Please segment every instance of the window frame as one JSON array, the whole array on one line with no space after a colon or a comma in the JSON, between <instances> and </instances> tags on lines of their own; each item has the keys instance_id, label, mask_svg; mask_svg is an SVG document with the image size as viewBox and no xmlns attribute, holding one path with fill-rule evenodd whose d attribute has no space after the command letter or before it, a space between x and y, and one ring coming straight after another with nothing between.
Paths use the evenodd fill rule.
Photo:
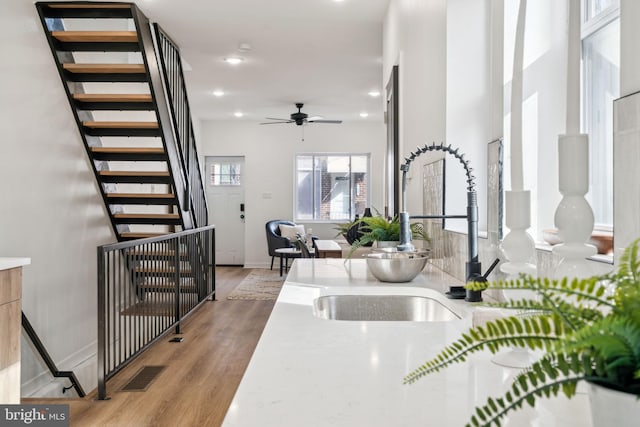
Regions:
<instances>
[{"instance_id":1,"label":"window frame","mask_svg":"<svg viewBox=\"0 0 640 427\"><path fill-rule=\"evenodd\" d=\"M305 223L336 223L347 222L353 219L356 213L351 211L352 202L350 193L349 208L349 220L329 219L321 219L315 218L315 208L313 214L314 218L310 219L302 218L298 217L298 160L302 157L312 157L312 163L315 171L315 161L316 157L349 157L349 189L352 185L351 180L352 171L351 170L351 157L366 157L366 205L370 207L371 199L371 152L303 152L295 154L293 161L293 214L294 222ZM315 206L316 188L316 178L315 173L312 173L312 196L313 200L312 205Z\"/></svg>"},{"instance_id":2,"label":"window frame","mask_svg":"<svg viewBox=\"0 0 640 427\"><path fill-rule=\"evenodd\" d=\"M231 161L226 159L223 161L210 162L210 170L207 170L207 177L208 185L213 188L220 187L239 187L243 185L243 172L241 167L239 168L240 172L236 173L222 174L215 174L213 170L214 166L222 166L226 165L230 167L240 165L236 162ZM215 184L213 178L214 176L223 177L229 177L233 182L232 177L237 177L237 183L232 182L226 183Z\"/></svg>"},{"instance_id":3,"label":"window frame","mask_svg":"<svg viewBox=\"0 0 640 427\"><path fill-rule=\"evenodd\" d=\"M593 162L594 157L591 152L593 152L592 135L596 133L591 118L591 114L594 107L593 101L591 98L591 89L588 85L592 80L593 70L590 63L587 62L585 44L590 38L595 36L617 20L619 26L620 12L620 0L612 0L611 4L592 17L589 16L589 11L590 5L593 0L583 0L582 5L581 28L581 45L582 49L581 66L582 81L581 90L581 110L582 132L589 134L590 146L590 162ZM613 229L615 225L611 217L611 223L605 223L599 222L597 217L594 226L594 230L613 234ZM593 205L591 186L587 196L589 203ZM590 181L594 180L592 175L594 171L592 165L589 165L590 177ZM611 188L610 201L612 205L613 202L613 188ZM611 176L613 173L613 163L609 165ZM607 117L612 123L613 117ZM610 135L612 142L613 135Z\"/></svg>"}]
</instances>

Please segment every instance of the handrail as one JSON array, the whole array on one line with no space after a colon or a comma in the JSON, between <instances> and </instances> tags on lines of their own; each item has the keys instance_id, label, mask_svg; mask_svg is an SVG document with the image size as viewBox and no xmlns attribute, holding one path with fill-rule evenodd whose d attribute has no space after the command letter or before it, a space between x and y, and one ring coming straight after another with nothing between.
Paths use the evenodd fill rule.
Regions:
<instances>
[{"instance_id":1,"label":"handrail","mask_svg":"<svg viewBox=\"0 0 640 427\"><path fill-rule=\"evenodd\" d=\"M98 274L98 400L107 399L106 381L126 366L147 348L174 328L176 333L180 333L180 322L207 300L215 296L215 226L208 226L162 236L104 245L97 248Z\"/></svg>"},{"instance_id":2,"label":"handrail","mask_svg":"<svg viewBox=\"0 0 640 427\"><path fill-rule=\"evenodd\" d=\"M183 213L188 210L189 200L186 196L185 190L188 186L187 179L180 156L179 144L173 132L171 107L166 103L164 84L165 77L158 60L156 47L154 41L154 35L149 20L135 4L131 3L132 16L139 36L142 58L147 70L149 88L153 99L157 118L162 132L162 140L169 159L169 171L173 180L174 190L180 205L183 229L197 228L192 219L191 215Z\"/></svg>"},{"instance_id":3,"label":"handrail","mask_svg":"<svg viewBox=\"0 0 640 427\"><path fill-rule=\"evenodd\" d=\"M85 397L85 393L81 385L73 371L60 371L43 344L24 312L22 312L22 326L36 349L38 353L47 366L52 375L57 378L68 378L71 383L71 387L63 387L63 394L67 390L71 388L75 389L79 397Z\"/></svg>"},{"instance_id":4,"label":"handrail","mask_svg":"<svg viewBox=\"0 0 640 427\"><path fill-rule=\"evenodd\" d=\"M207 211L207 205L198 157L186 85L184 77L179 47L162 29L158 24L153 24L157 54L162 72L165 91L173 124L174 135L185 174L185 192L184 199L187 204L183 209L191 212L196 228L206 225L208 220Z\"/></svg>"}]
</instances>

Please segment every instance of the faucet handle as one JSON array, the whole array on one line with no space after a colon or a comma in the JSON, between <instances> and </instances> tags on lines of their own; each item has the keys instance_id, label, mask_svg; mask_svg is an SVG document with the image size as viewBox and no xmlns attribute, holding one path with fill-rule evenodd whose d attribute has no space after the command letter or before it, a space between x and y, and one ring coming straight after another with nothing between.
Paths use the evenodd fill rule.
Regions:
<instances>
[{"instance_id":1,"label":"faucet handle","mask_svg":"<svg viewBox=\"0 0 640 427\"><path fill-rule=\"evenodd\" d=\"M489 268L488 268L484 274L474 273L469 277L468 282L480 282L482 283L487 282L488 277L498 264L500 262L500 258L496 258ZM467 289L466 294L465 301L470 302L479 302L483 301L481 291L476 291Z\"/></svg>"}]
</instances>

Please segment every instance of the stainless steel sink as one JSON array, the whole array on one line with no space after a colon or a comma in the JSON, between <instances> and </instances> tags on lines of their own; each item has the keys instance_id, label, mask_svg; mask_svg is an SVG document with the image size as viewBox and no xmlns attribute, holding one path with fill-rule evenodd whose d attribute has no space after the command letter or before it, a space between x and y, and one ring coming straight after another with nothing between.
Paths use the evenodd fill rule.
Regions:
<instances>
[{"instance_id":1,"label":"stainless steel sink","mask_svg":"<svg viewBox=\"0 0 640 427\"><path fill-rule=\"evenodd\" d=\"M331 320L366 321L411 321L434 322L450 321L460 319L457 315L435 299L420 296L400 295L330 295L317 298L314 302L314 315L319 318Z\"/></svg>"}]
</instances>

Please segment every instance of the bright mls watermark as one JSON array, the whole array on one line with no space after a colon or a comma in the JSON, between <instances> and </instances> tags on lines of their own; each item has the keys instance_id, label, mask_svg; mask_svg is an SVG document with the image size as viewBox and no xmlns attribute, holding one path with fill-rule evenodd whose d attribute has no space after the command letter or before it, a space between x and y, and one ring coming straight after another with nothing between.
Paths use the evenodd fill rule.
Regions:
<instances>
[{"instance_id":1,"label":"bright mls watermark","mask_svg":"<svg viewBox=\"0 0 640 427\"><path fill-rule=\"evenodd\" d=\"M69 427L69 405L0 405L0 427L18 426Z\"/></svg>"}]
</instances>

